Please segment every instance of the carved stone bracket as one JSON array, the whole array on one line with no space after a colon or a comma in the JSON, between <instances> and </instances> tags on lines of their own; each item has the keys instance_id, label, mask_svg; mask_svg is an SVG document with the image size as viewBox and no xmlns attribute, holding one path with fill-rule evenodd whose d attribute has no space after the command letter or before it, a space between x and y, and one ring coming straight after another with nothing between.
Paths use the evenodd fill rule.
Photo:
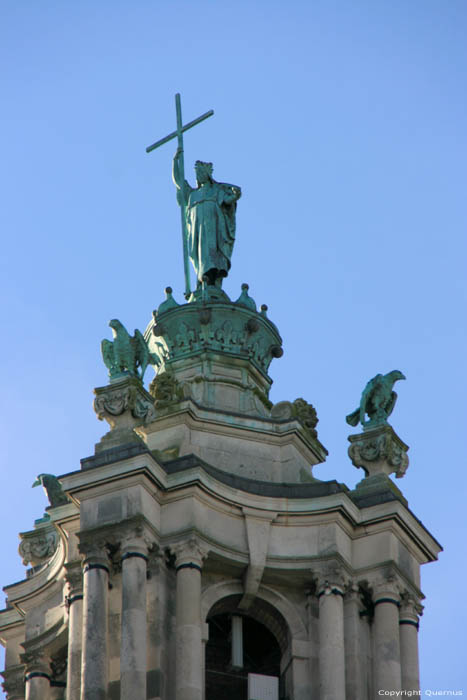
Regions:
<instances>
[{"instance_id":1,"label":"carved stone bracket","mask_svg":"<svg viewBox=\"0 0 467 700\"><path fill-rule=\"evenodd\" d=\"M94 389L96 396L94 403L94 408L99 420L105 420L110 424L111 428L122 427L125 422L130 426L155 419L155 413L152 399L142 386L139 380L130 378L116 384ZM126 420L118 419L124 415Z\"/></svg>"},{"instance_id":2,"label":"carved stone bracket","mask_svg":"<svg viewBox=\"0 0 467 700\"><path fill-rule=\"evenodd\" d=\"M397 479L403 477L408 467L409 461L407 454L409 448L397 435L391 426L384 425L360 434L348 436L350 443L348 450L349 457L356 468L363 468L368 478L378 474L395 474Z\"/></svg>"},{"instance_id":3,"label":"carved stone bracket","mask_svg":"<svg viewBox=\"0 0 467 700\"><path fill-rule=\"evenodd\" d=\"M48 561L53 556L57 549L59 544L59 535L52 523L43 527L24 533L20 533L21 541L18 550L24 565L38 566Z\"/></svg>"},{"instance_id":4,"label":"carved stone bracket","mask_svg":"<svg viewBox=\"0 0 467 700\"><path fill-rule=\"evenodd\" d=\"M96 447L96 451L139 440L138 436L134 432L134 428L150 422L156 418L156 413L152 397L144 388L139 380L134 378L128 378L118 383L94 389L95 396L94 409L99 419L107 421L111 429Z\"/></svg>"}]
</instances>

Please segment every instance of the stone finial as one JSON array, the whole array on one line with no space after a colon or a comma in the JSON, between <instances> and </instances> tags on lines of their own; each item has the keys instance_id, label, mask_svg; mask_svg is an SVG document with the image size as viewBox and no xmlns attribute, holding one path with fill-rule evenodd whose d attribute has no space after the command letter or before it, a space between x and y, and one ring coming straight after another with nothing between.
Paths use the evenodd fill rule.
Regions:
<instances>
[{"instance_id":1,"label":"stone finial","mask_svg":"<svg viewBox=\"0 0 467 700\"><path fill-rule=\"evenodd\" d=\"M405 376L398 370L394 370L385 375L378 374L369 381L362 393L359 407L353 413L349 414L346 418L347 423L353 426L357 426L360 421L365 431L366 430L382 425L387 425L387 419L392 412L397 398L396 392L392 390L394 383L399 380L404 380ZM369 420L365 420L365 415L369 415Z\"/></svg>"},{"instance_id":2,"label":"stone finial","mask_svg":"<svg viewBox=\"0 0 467 700\"><path fill-rule=\"evenodd\" d=\"M256 312L256 304L254 300L248 295L249 285L244 282L241 286L241 294L235 302L237 304L243 306L252 310Z\"/></svg>"}]
</instances>

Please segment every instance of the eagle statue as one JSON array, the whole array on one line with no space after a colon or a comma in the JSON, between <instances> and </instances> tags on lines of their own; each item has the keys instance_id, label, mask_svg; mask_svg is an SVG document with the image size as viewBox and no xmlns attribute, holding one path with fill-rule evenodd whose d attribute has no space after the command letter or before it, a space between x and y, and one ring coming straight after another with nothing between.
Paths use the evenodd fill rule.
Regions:
<instances>
[{"instance_id":1,"label":"eagle statue","mask_svg":"<svg viewBox=\"0 0 467 700\"><path fill-rule=\"evenodd\" d=\"M101 344L101 351L104 362L109 371L109 376L111 379L122 375L128 375L136 377L142 380L145 372L149 364L159 366L160 362L156 355L150 352L142 334L137 328L132 338L129 334L121 322L116 319L112 319L109 323L113 336L113 341L104 339Z\"/></svg>"},{"instance_id":2,"label":"eagle statue","mask_svg":"<svg viewBox=\"0 0 467 700\"><path fill-rule=\"evenodd\" d=\"M346 416L346 422L352 426L357 426L359 422L366 428L387 423L387 419L392 412L397 398L397 393L393 390L393 386L396 381L406 379L403 373L398 370L394 370L384 375L378 374L369 381L362 393L360 405L354 412ZM365 414L369 416L369 420L365 420Z\"/></svg>"},{"instance_id":3,"label":"eagle statue","mask_svg":"<svg viewBox=\"0 0 467 700\"><path fill-rule=\"evenodd\" d=\"M71 501L69 499L63 491L62 487L57 477L51 474L41 473L37 477L32 486L34 487L42 485L49 501L50 507L54 507L67 504Z\"/></svg>"}]
</instances>

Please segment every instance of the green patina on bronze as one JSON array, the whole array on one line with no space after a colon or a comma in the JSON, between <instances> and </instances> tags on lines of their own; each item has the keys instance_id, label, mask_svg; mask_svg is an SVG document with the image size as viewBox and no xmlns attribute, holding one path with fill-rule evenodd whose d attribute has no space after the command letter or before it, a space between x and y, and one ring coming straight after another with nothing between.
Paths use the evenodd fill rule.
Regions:
<instances>
[{"instance_id":1,"label":"green patina on bronze","mask_svg":"<svg viewBox=\"0 0 467 700\"><path fill-rule=\"evenodd\" d=\"M45 492L49 501L50 507L54 507L67 504L71 501L69 499L63 491L62 487L57 477L51 474L40 473L31 487L43 486Z\"/></svg>"},{"instance_id":2,"label":"green patina on bronze","mask_svg":"<svg viewBox=\"0 0 467 700\"><path fill-rule=\"evenodd\" d=\"M180 306L173 300L171 287L166 290L167 298L153 314L153 319L148 326L144 336L152 356L157 358L158 373L165 370L172 362L208 351L236 356L243 359L249 359L258 370L266 377L271 360L283 356L282 340L275 325L262 313L257 313L255 302L247 294L247 285L243 285L242 294L238 302L231 302L224 292L222 299L202 303L200 299Z\"/></svg>"},{"instance_id":3,"label":"green patina on bronze","mask_svg":"<svg viewBox=\"0 0 467 700\"><path fill-rule=\"evenodd\" d=\"M149 364L158 366L159 362L158 357L150 352L143 336L137 328L132 338L129 334L121 322L117 319L113 319L108 323L112 330L113 338L113 342L105 339L101 343L101 349L103 360L109 371L109 376L111 380L122 378L129 375L142 380L147 367Z\"/></svg>"},{"instance_id":4,"label":"green patina on bronze","mask_svg":"<svg viewBox=\"0 0 467 700\"><path fill-rule=\"evenodd\" d=\"M196 161L195 168L197 187L193 189L182 176L182 149L178 147L173 162L173 179L177 189L177 198L181 207L185 207L186 215L186 229L188 253L196 274L198 290L204 285L221 287L222 279L227 276L230 267L235 235L236 222L235 218L237 201L242 193L238 186L215 181L212 176L213 167L211 163Z\"/></svg>"},{"instance_id":5,"label":"green patina on bronze","mask_svg":"<svg viewBox=\"0 0 467 700\"><path fill-rule=\"evenodd\" d=\"M378 374L369 381L362 393L359 407L353 413L349 414L346 418L347 423L353 426L357 426L360 421L365 430L381 425L387 424L387 419L392 412L397 398L397 393L392 389L396 381L407 379L400 370L394 370L385 375ZM364 419L367 414L370 420Z\"/></svg>"}]
</instances>

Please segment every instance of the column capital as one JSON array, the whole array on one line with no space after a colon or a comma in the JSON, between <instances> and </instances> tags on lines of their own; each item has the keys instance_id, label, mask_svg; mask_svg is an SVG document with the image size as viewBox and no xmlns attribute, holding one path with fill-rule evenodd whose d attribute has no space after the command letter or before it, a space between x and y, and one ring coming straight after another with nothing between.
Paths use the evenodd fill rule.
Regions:
<instances>
[{"instance_id":1,"label":"column capital","mask_svg":"<svg viewBox=\"0 0 467 700\"><path fill-rule=\"evenodd\" d=\"M386 602L393 603L398 606L400 605L401 592L402 586L397 576L394 572L390 571L377 575L370 581L370 585L373 591L373 601L374 605Z\"/></svg>"},{"instance_id":2,"label":"column capital","mask_svg":"<svg viewBox=\"0 0 467 700\"><path fill-rule=\"evenodd\" d=\"M154 549L156 545L154 535L149 527L144 522L130 522L120 524L115 534L119 541L122 558L131 553L136 553L148 558L150 550Z\"/></svg>"},{"instance_id":3,"label":"column capital","mask_svg":"<svg viewBox=\"0 0 467 700\"><path fill-rule=\"evenodd\" d=\"M111 564L106 540L100 537L95 533L87 533L79 533L79 551L83 558L83 569L84 573L93 568L99 568L105 570L109 573Z\"/></svg>"},{"instance_id":4,"label":"column capital","mask_svg":"<svg viewBox=\"0 0 467 700\"><path fill-rule=\"evenodd\" d=\"M26 677L30 672L42 672L46 674L50 677L50 658L44 649L31 649L20 655L20 659L25 666Z\"/></svg>"},{"instance_id":5,"label":"column capital","mask_svg":"<svg viewBox=\"0 0 467 700\"><path fill-rule=\"evenodd\" d=\"M344 596L349 580L343 567L337 562L328 562L313 569L313 573L316 579L317 586L316 591L318 598L324 595L337 595Z\"/></svg>"},{"instance_id":6,"label":"column capital","mask_svg":"<svg viewBox=\"0 0 467 700\"><path fill-rule=\"evenodd\" d=\"M406 624L412 624L418 628L419 624L419 618L423 613L423 607L415 596L411 595L408 591L404 591L401 596L401 601L399 611L399 615L400 617L399 622L401 625Z\"/></svg>"},{"instance_id":7,"label":"column capital","mask_svg":"<svg viewBox=\"0 0 467 700\"><path fill-rule=\"evenodd\" d=\"M177 572L181 568L193 568L198 569L201 571L203 563L209 552L209 548L206 544L195 537L193 537L170 546L171 552L176 556L176 568Z\"/></svg>"},{"instance_id":8,"label":"column capital","mask_svg":"<svg viewBox=\"0 0 467 700\"><path fill-rule=\"evenodd\" d=\"M4 679L2 687L8 698L8 700L24 700L25 694L24 665L20 664L5 669L1 674Z\"/></svg>"},{"instance_id":9,"label":"column capital","mask_svg":"<svg viewBox=\"0 0 467 700\"><path fill-rule=\"evenodd\" d=\"M75 561L73 562L69 562L64 564L65 570L65 580L68 585L69 589L69 595L71 596L82 593L83 589L82 566L82 561Z\"/></svg>"},{"instance_id":10,"label":"column capital","mask_svg":"<svg viewBox=\"0 0 467 700\"><path fill-rule=\"evenodd\" d=\"M359 604L363 610L362 600L362 596L360 588L357 582L350 579L345 586L344 595L344 600L347 602L355 602Z\"/></svg>"}]
</instances>

